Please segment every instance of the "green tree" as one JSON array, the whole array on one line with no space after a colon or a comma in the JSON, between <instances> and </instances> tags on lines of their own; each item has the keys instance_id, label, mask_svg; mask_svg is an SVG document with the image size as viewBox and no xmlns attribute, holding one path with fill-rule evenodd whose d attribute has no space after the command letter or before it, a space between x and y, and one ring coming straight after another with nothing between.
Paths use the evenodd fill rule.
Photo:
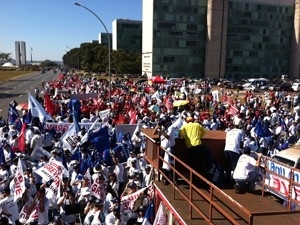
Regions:
<instances>
[{"instance_id":1,"label":"green tree","mask_svg":"<svg viewBox=\"0 0 300 225\"><path fill-rule=\"evenodd\" d=\"M1 53L0 51L0 64L5 64L3 63L10 62L12 60L11 55L11 53Z\"/></svg>"},{"instance_id":2,"label":"green tree","mask_svg":"<svg viewBox=\"0 0 300 225\"><path fill-rule=\"evenodd\" d=\"M40 66L45 67L55 67L59 65L57 63L47 59L43 61L40 63Z\"/></svg>"}]
</instances>

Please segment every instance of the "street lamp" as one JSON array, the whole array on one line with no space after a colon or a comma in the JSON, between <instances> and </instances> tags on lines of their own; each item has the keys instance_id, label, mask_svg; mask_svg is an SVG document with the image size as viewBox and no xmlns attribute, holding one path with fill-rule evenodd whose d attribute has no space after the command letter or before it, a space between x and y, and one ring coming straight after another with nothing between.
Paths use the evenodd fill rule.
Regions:
<instances>
[{"instance_id":1,"label":"street lamp","mask_svg":"<svg viewBox=\"0 0 300 225\"><path fill-rule=\"evenodd\" d=\"M85 9L91 13L98 19L105 29L107 35L108 43L108 60L109 66L108 64L109 68L109 104L111 101L111 49L110 51L111 46L110 37L107 29L105 25L98 15L88 8L84 6L77 2L74 2L75 5L81 7Z\"/></svg>"}]
</instances>

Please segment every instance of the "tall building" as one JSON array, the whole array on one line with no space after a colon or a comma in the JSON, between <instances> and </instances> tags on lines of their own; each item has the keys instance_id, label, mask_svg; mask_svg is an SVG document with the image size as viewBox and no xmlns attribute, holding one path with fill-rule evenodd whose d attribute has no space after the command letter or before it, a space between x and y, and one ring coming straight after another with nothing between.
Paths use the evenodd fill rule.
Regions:
<instances>
[{"instance_id":1,"label":"tall building","mask_svg":"<svg viewBox=\"0 0 300 225\"><path fill-rule=\"evenodd\" d=\"M300 77L300 0L143 0L143 33L142 56L142 72L149 77L157 74L170 77L199 77L220 78L273 77L288 74L292 77Z\"/></svg>"},{"instance_id":2,"label":"tall building","mask_svg":"<svg viewBox=\"0 0 300 225\"><path fill-rule=\"evenodd\" d=\"M15 54L16 66L20 66L21 64L21 56L20 47L20 43L17 41L15 41Z\"/></svg>"},{"instance_id":3,"label":"tall building","mask_svg":"<svg viewBox=\"0 0 300 225\"><path fill-rule=\"evenodd\" d=\"M130 52L141 53L142 51L142 21L118 19L117 19L113 21L112 26L112 39L113 37L112 45L112 49L115 50L123 50L128 53Z\"/></svg>"},{"instance_id":4,"label":"tall building","mask_svg":"<svg viewBox=\"0 0 300 225\"><path fill-rule=\"evenodd\" d=\"M110 45L111 50L112 48L112 33L107 33L109 34L105 33L99 33L99 44L101 44L107 46L108 46L108 37L109 39L111 47Z\"/></svg>"},{"instance_id":5,"label":"tall building","mask_svg":"<svg viewBox=\"0 0 300 225\"><path fill-rule=\"evenodd\" d=\"M15 54L16 62L16 66L25 65L26 65L26 43L23 41L15 41Z\"/></svg>"},{"instance_id":6,"label":"tall building","mask_svg":"<svg viewBox=\"0 0 300 225\"><path fill-rule=\"evenodd\" d=\"M21 54L21 63L22 65L26 65L27 64L26 55L26 43L23 41L20 42Z\"/></svg>"}]
</instances>

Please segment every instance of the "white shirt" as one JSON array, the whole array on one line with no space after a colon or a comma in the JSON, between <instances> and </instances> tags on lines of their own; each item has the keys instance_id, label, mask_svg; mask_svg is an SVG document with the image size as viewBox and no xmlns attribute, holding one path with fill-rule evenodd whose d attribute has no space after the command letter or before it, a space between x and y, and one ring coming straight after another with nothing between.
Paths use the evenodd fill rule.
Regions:
<instances>
[{"instance_id":1,"label":"white shirt","mask_svg":"<svg viewBox=\"0 0 300 225\"><path fill-rule=\"evenodd\" d=\"M122 183L124 182L124 177L123 179L124 175L124 166L122 164L118 163L119 164L116 164L113 172L117 175L117 177L118 181Z\"/></svg>"},{"instance_id":2,"label":"white shirt","mask_svg":"<svg viewBox=\"0 0 300 225\"><path fill-rule=\"evenodd\" d=\"M234 128L226 132L226 137L225 146L224 150L227 151L232 151L239 154L240 150L240 143L243 141L244 135L242 130L235 128Z\"/></svg>"},{"instance_id":3,"label":"white shirt","mask_svg":"<svg viewBox=\"0 0 300 225\"><path fill-rule=\"evenodd\" d=\"M49 208L49 201L45 196L44 201L44 212L41 212L39 209L38 216L38 224L40 225L44 225L49 224L48 214ZM39 202L38 204L40 204Z\"/></svg>"},{"instance_id":4,"label":"white shirt","mask_svg":"<svg viewBox=\"0 0 300 225\"><path fill-rule=\"evenodd\" d=\"M175 144L175 131L174 127L171 126L166 130L163 131L166 132L169 137L168 139L163 136L162 134L161 136L161 146L165 148L170 148L174 146Z\"/></svg>"},{"instance_id":5,"label":"white shirt","mask_svg":"<svg viewBox=\"0 0 300 225\"><path fill-rule=\"evenodd\" d=\"M233 179L237 179L244 180L248 178L248 174L255 169L256 161L253 157L252 157L248 155L244 154L240 156L236 167L233 174Z\"/></svg>"},{"instance_id":6,"label":"white shirt","mask_svg":"<svg viewBox=\"0 0 300 225\"><path fill-rule=\"evenodd\" d=\"M15 224L15 221L19 219L19 213L18 209L17 202L14 201L14 197L15 196L11 195L0 200L0 212L3 212L7 214L10 214L9 220L14 224Z\"/></svg>"}]
</instances>

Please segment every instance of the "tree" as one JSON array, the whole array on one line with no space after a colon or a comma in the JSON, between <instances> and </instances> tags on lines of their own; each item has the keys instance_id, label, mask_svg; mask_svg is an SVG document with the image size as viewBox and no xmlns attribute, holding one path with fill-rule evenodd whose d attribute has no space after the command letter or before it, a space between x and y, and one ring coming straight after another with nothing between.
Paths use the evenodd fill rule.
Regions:
<instances>
[{"instance_id":1,"label":"tree","mask_svg":"<svg viewBox=\"0 0 300 225\"><path fill-rule=\"evenodd\" d=\"M45 67L54 67L59 65L57 63L50 60L45 60L41 62L40 65L40 66Z\"/></svg>"},{"instance_id":2,"label":"tree","mask_svg":"<svg viewBox=\"0 0 300 225\"><path fill-rule=\"evenodd\" d=\"M5 64L3 63L10 62L12 60L11 55L11 53L1 53L0 51L0 64Z\"/></svg>"}]
</instances>

